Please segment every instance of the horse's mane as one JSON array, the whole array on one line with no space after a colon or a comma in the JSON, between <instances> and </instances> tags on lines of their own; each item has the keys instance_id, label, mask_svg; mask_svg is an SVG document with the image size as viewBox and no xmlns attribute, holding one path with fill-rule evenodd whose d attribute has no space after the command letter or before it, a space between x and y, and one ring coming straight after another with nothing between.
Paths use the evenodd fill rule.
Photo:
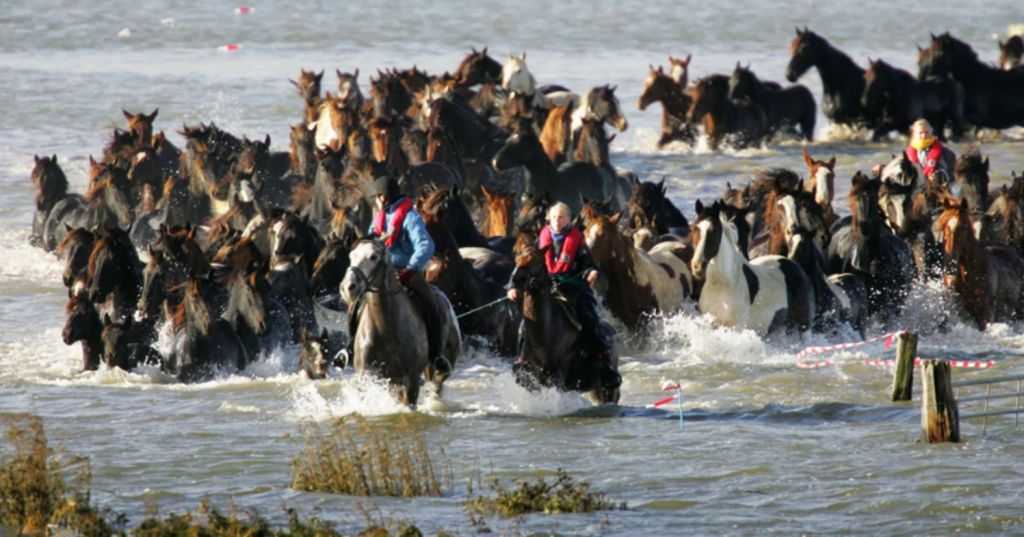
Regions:
<instances>
[{"instance_id":1,"label":"horse's mane","mask_svg":"<svg viewBox=\"0 0 1024 537\"><path fill-rule=\"evenodd\" d=\"M62 255L66 247L72 242L78 240L84 236L93 236L93 233L89 230L82 228L73 228L65 235L64 239L60 242L55 251L56 251L57 255Z\"/></svg>"},{"instance_id":2,"label":"horse's mane","mask_svg":"<svg viewBox=\"0 0 1024 537\"><path fill-rule=\"evenodd\" d=\"M792 170L785 168L756 169L754 175L746 190L746 199L748 206L756 206L761 204L767 198L768 194L780 188L791 189L796 189L799 182L799 176Z\"/></svg>"},{"instance_id":3,"label":"horse's mane","mask_svg":"<svg viewBox=\"0 0 1024 537\"><path fill-rule=\"evenodd\" d=\"M979 148L971 147L964 151L956 161L954 169L954 173L956 177L972 177L982 175L987 176L988 171L987 164L983 160Z\"/></svg>"}]
</instances>

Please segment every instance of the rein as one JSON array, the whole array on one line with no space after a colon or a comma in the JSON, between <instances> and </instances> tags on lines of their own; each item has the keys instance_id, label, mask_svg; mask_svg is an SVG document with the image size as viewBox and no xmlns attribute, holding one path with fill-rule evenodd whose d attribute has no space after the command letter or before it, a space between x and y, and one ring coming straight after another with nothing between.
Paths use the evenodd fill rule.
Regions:
<instances>
[{"instance_id":1,"label":"rein","mask_svg":"<svg viewBox=\"0 0 1024 537\"><path fill-rule=\"evenodd\" d=\"M471 310L456 316L456 319L460 319L469 315L483 310L507 300L509 300L507 296L503 296L503 297ZM573 281L580 277L590 269L587 269L567 279L553 284L551 288L557 288L562 285ZM527 287L536 288L531 281ZM513 277L518 268L518 266L513 272ZM535 277L530 279L535 281Z\"/></svg>"},{"instance_id":2,"label":"rein","mask_svg":"<svg viewBox=\"0 0 1024 537\"><path fill-rule=\"evenodd\" d=\"M350 266L350 269L354 274L362 289L357 296L355 302L360 301L367 293L374 292L389 296L397 293L401 291L400 287L390 292L383 292L383 278L381 278L384 269L387 263L382 256L390 255L382 244L376 241L370 241L377 252L382 255L381 262L377 263L367 277L357 266ZM374 287L374 282L380 279L380 285Z\"/></svg>"}]
</instances>

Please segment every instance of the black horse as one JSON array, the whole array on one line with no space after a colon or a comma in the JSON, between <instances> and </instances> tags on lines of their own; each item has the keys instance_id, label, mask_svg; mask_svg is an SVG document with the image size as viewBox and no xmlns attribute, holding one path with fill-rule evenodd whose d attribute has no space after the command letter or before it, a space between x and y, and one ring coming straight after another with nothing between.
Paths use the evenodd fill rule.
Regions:
<instances>
[{"instance_id":1,"label":"black horse","mask_svg":"<svg viewBox=\"0 0 1024 537\"><path fill-rule=\"evenodd\" d=\"M964 133L963 112L964 95L962 85L949 78L928 78L920 82L908 72L894 67L882 60L870 61L870 68L864 73L865 84L861 104L874 115L882 118L882 124L877 127L876 132L895 130L904 135L909 135L910 126L922 117L930 122L939 140L946 141L945 127L949 126L955 139Z\"/></svg>"},{"instance_id":2,"label":"black horse","mask_svg":"<svg viewBox=\"0 0 1024 537\"><path fill-rule=\"evenodd\" d=\"M769 131L776 132L789 132L795 135L797 126L801 136L805 141L812 141L816 117L816 104L810 91L804 85L795 85L781 90L775 89L761 82L748 66L744 68L738 62L729 82L729 98L734 100L746 98L760 106L764 111Z\"/></svg>"},{"instance_id":3,"label":"black horse","mask_svg":"<svg viewBox=\"0 0 1024 537\"><path fill-rule=\"evenodd\" d=\"M861 127L873 128L877 121L861 106L861 97L864 91L864 69L860 68L849 56L834 47L826 40L805 27L804 30L796 29L796 36L791 45L791 58L786 70L786 79L795 83L810 67L817 67L822 81L823 91L822 111L831 123ZM875 131L873 138L878 139L884 134Z\"/></svg>"},{"instance_id":4,"label":"black horse","mask_svg":"<svg viewBox=\"0 0 1024 537\"><path fill-rule=\"evenodd\" d=\"M33 246L46 246L43 238L45 225L52 210L56 205L70 195L80 197L76 195L68 193L69 183L57 160L57 155L51 157L45 157L34 156L35 164L31 174L31 181L37 192L35 201L36 211L33 217L31 233L29 237L29 243Z\"/></svg>"}]
</instances>

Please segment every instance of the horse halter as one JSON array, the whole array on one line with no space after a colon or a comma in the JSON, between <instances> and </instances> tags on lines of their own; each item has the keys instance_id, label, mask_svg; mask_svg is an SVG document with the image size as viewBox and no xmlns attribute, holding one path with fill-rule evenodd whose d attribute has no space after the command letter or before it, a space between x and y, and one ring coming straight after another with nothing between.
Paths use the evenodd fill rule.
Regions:
<instances>
[{"instance_id":1,"label":"horse halter","mask_svg":"<svg viewBox=\"0 0 1024 537\"><path fill-rule=\"evenodd\" d=\"M380 261L375 264L369 275L364 274L357 266L352 265L348 268L353 274L361 290L358 294L360 298L367 293L372 292L381 292L384 284L383 279L384 269L387 264L387 260L383 257L389 254L386 247L382 242L372 239L368 239L361 242L368 242L373 246L375 253L381 255Z\"/></svg>"}]
</instances>

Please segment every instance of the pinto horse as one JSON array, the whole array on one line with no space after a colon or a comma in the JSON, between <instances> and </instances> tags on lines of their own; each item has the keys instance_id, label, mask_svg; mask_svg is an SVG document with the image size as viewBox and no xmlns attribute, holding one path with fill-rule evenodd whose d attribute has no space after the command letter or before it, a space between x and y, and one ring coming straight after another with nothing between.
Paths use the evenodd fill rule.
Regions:
<instances>
[{"instance_id":1,"label":"pinto horse","mask_svg":"<svg viewBox=\"0 0 1024 537\"><path fill-rule=\"evenodd\" d=\"M749 100L729 100L727 92L720 88L709 78L704 78L697 81L691 91L692 102L687 114L688 121L701 122L712 149L717 151L724 139L729 136L730 145L738 149L761 143L767 132L767 122L763 109Z\"/></svg>"},{"instance_id":2,"label":"pinto horse","mask_svg":"<svg viewBox=\"0 0 1024 537\"><path fill-rule=\"evenodd\" d=\"M798 126L802 138L807 141L813 140L816 117L816 104L810 90L801 85L795 85L781 90L777 90L765 84L750 70L749 65L744 68L738 62L729 82L729 90L728 97L734 101L746 98L763 109L769 130L774 132L789 131L795 135Z\"/></svg>"},{"instance_id":3,"label":"pinto horse","mask_svg":"<svg viewBox=\"0 0 1024 537\"><path fill-rule=\"evenodd\" d=\"M701 207L691 235L695 247L691 267L694 278L704 281L699 300L700 312L710 314L723 326L752 330L761 336L781 330L803 332L812 326L815 315L814 289L805 272L793 261L781 256L764 256L748 262L737 248L738 232L734 221L723 212L724 204L717 200L710 208Z\"/></svg>"},{"instance_id":4,"label":"pinto horse","mask_svg":"<svg viewBox=\"0 0 1024 537\"><path fill-rule=\"evenodd\" d=\"M836 159L834 154L829 161L817 160L813 159L805 149L803 155L808 168L807 180L805 184L805 189L814 194L815 201L822 207L825 217L826 225L831 226L838 219L832 206L835 193L834 183Z\"/></svg>"},{"instance_id":5,"label":"pinto horse","mask_svg":"<svg viewBox=\"0 0 1024 537\"><path fill-rule=\"evenodd\" d=\"M696 127L687 120L687 113L692 103L691 99L685 92L685 81L681 84L668 75L664 73L661 66L656 70L650 66L650 73L638 99L637 108L642 111L655 102L661 102L663 110L661 122L662 128L662 133L657 143L659 149L674 141L679 141L692 146L696 139Z\"/></svg>"},{"instance_id":6,"label":"pinto horse","mask_svg":"<svg viewBox=\"0 0 1024 537\"><path fill-rule=\"evenodd\" d=\"M962 306L978 325L979 330L984 331L989 323L1020 320L1024 314L1024 261L1015 250L1005 245L983 244L976 239L970 221L969 203L965 199L957 203L947 199L944 203L944 210L938 221L944 234L943 248L948 260L944 277L945 285L955 291Z\"/></svg>"},{"instance_id":7,"label":"pinto horse","mask_svg":"<svg viewBox=\"0 0 1024 537\"><path fill-rule=\"evenodd\" d=\"M759 235L749 248L749 257L753 259L765 255L789 256L789 244L794 234L801 230L805 230L811 234L819 251L820 264L824 269L824 259L820 251L827 247L831 240L831 234L825 219L824 211L814 198L813 194L805 190L801 181L796 188L790 189L779 183L769 193L765 202L764 222L765 232Z\"/></svg>"},{"instance_id":8,"label":"pinto horse","mask_svg":"<svg viewBox=\"0 0 1024 537\"><path fill-rule=\"evenodd\" d=\"M573 112L571 129L574 134L581 129L585 121L605 122L622 132L628 129L628 122L623 114L618 100L614 93L618 86L605 85L596 87L583 95Z\"/></svg>"},{"instance_id":9,"label":"pinto horse","mask_svg":"<svg viewBox=\"0 0 1024 537\"><path fill-rule=\"evenodd\" d=\"M350 253L350 266L341 285L342 298L351 304L363 301L364 305L357 311L353 364L357 372L379 375L401 390L400 397L403 403L412 407L416 405L419 393L421 371L440 390L444 379L442 375L435 373L429 363L426 327L399 283L384 242L373 237L356 242ZM461 351L461 334L451 304L443 294L435 292L433 298L442 323L442 354L454 366Z\"/></svg>"},{"instance_id":10,"label":"pinto horse","mask_svg":"<svg viewBox=\"0 0 1024 537\"><path fill-rule=\"evenodd\" d=\"M928 78L920 82L908 72L894 67L882 60L870 61L869 69L864 73L865 84L861 102L865 109L884 119L875 132L885 134L892 130L908 136L911 125L919 119L924 118L932 125L936 135L942 141L946 141L945 126L949 126L955 139L964 133L963 115L964 97L962 85L948 78Z\"/></svg>"},{"instance_id":11,"label":"pinto horse","mask_svg":"<svg viewBox=\"0 0 1024 537\"><path fill-rule=\"evenodd\" d=\"M299 363L299 371L303 372L311 380L318 380L326 378L329 365L333 362L333 358L337 352L326 328L323 328L320 334L310 334L307 330L303 330L301 341L302 345Z\"/></svg>"},{"instance_id":12,"label":"pinto horse","mask_svg":"<svg viewBox=\"0 0 1024 537\"><path fill-rule=\"evenodd\" d=\"M851 60L849 56L834 47L826 40L805 27L804 30L796 29L796 37L791 44L791 58L785 74L787 80L794 83L813 66L817 68L822 81L823 91L822 111L829 121L836 124L873 128L875 121L864 108L860 101L864 91L864 70ZM876 130L873 135L873 139L879 139L884 134Z\"/></svg>"},{"instance_id":13,"label":"pinto horse","mask_svg":"<svg viewBox=\"0 0 1024 537\"><path fill-rule=\"evenodd\" d=\"M548 247L542 250L529 245L516 257L516 270L512 278L512 286L521 293L521 309L524 321L521 348L521 365L516 372L517 382L530 387L538 385L565 390L581 392L596 404L617 403L620 395L618 388L608 391L601 386L599 374L592 358L587 355L589 351L587 343L581 336L580 330L558 298L553 294L550 276L545 266L545 255ZM613 342L611 354L611 365L617 368L619 359Z\"/></svg>"},{"instance_id":14,"label":"pinto horse","mask_svg":"<svg viewBox=\"0 0 1024 537\"><path fill-rule=\"evenodd\" d=\"M964 117L967 122L981 128L1002 129L1024 125L1024 69L1005 70L993 67L980 61L977 54L970 45L953 37L947 32L938 36L932 36L931 53L927 64L920 67L930 76L939 77L949 76L962 85L965 94Z\"/></svg>"},{"instance_id":15,"label":"pinto horse","mask_svg":"<svg viewBox=\"0 0 1024 537\"><path fill-rule=\"evenodd\" d=\"M660 313L669 315L680 310L686 297L690 296L693 284L688 265L692 250L680 242L662 242L647 252L635 248L632 240L624 236L618 227L623 212L611 217L590 215L584 235L596 263L607 267L609 284L607 302L613 314L633 330L639 328L655 314Z\"/></svg>"}]
</instances>

